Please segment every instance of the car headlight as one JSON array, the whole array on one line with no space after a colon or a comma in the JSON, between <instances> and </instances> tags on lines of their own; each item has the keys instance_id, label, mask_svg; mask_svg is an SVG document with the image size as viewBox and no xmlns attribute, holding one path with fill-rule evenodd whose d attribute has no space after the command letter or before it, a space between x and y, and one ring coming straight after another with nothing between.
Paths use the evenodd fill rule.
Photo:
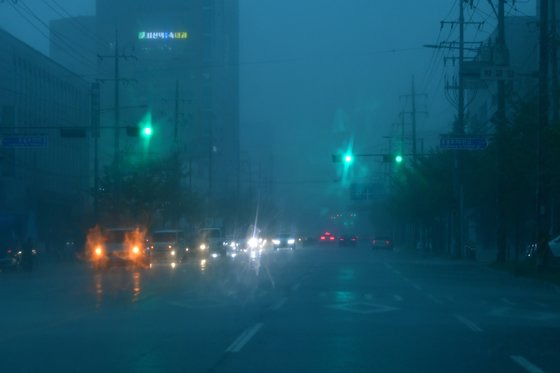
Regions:
<instances>
[{"instance_id":1,"label":"car headlight","mask_svg":"<svg viewBox=\"0 0 560 373\"><path fill-rule=\"evenodd\" d=\"M140 250L138 246L134 246L132 249L132 253L135 255L139 254L140 252Z\"/></svg>"},{"instance_id":2,"label":"car headlight","mask_svg":"<svg viewBox=\"0 0 560 373\"><path fill-rule=\"evenodd\" d=\"M286 242L288 242L289 245L290 243L290 245L295 243L295 240L294 239L290 239Z\"/></svg>"},{"instance_id":3,"label":"car headlight","mask_svg":"<svg viewBox=\"0 0 560 373\"><path fill-rule=\"evenodd\" d=\"M103 251L101 247L99 246L97 247L96 247L94 251L96 256L98 256L98 257L102 255L103 253Z\"/></svg>"},{"instance_id":4,"label":"car headlight","mask_svg":"<svg viewBox=\"0 0 560 373\"><path fill-rule=\"evenodd\" d=\"M199 248L201 249L199 250L206 250L207 248L206 244L201 244Z\"/></svg>"},{"instance_id":5,"label":"car headlight","mask_svg":"<svg viewBox=\"0 0 560 373\"><path fill-rule=\"evenodd\" d=\"M253 237L249 239L248 242L249 247L254 248L256 248L258 246L259 242L257 238L255 237Z\"/></svg>"},{"instance_id":6,"label":"car headlight","mask_svg":"<svg viewBox=\"0 0 560 373\"><path fill-rule=\"evenodd\" d=\"M217 258L218 256L218 254L216 253L212 253L212 255L210 255L214 258Z\"/></svg>"},{"instance_id":7,"label":"car headlight","mask_svg":"<svg viewBox=\"0 0 560 373\"><path fill-rule=\"evenodd\" d=\"M272 240L273 244L278 245L280 244L280 240L274 239Z\"/></svg>"},{"instance_id":8,"label":"car headlight","mask_svg":"<svg viewBox=\"0 0 560 373\"><path fill-rule=\"evenodd\" d=\"M173 256L175 256L176 255L176 251L174 250L173 250L169 253Z\"/></svg>"}]
</instances>

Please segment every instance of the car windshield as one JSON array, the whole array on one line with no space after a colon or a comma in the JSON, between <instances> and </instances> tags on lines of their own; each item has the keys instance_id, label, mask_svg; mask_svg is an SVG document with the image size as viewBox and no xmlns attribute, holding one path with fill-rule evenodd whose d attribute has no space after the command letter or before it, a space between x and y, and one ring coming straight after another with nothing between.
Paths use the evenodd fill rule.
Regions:
<instances>
[{"instance_id":1,"label":"car windshield","mask_svg":"<svg viewBox=\"0 0 560 373\"><path fill-rule=\"evenodd\" d=\"M216 229L210 229L206 230L201 230L199 235L205 238L219 238L221 237L221 233L220 230Z\"/></svg>"},{"instance_id":2,"label":"car windshield","mask_svg":"<svg viewBox=\"0 0 560 373\"><path fill-rule=\"evenodd\" d=\"M177 233L175 232L156 232L152 234L152 241L155 242L172 242L177 240Z\"/></svg>"},{"instance_id":3,"label":"car windshield","mask_svg":"<svg viewBox=\"0 0 560 373\"><path fill-rule=\"evenodd\" d=\"M125 241L126 235L130 233L132 231L122 230L110 230L106 232L106 242L109 243L121 243Z\"/></svg>"},{"instance_id":4,"label":"car windshield","mask_svg":"<svg viewBox=\"0 0 560 373\"><path fill-rule=\"evenodd\" d=\"M0 0L0 373L37 372L165 372L210 373L452 372L560 373L560 0Z\"/></svg>"}]
</instances>

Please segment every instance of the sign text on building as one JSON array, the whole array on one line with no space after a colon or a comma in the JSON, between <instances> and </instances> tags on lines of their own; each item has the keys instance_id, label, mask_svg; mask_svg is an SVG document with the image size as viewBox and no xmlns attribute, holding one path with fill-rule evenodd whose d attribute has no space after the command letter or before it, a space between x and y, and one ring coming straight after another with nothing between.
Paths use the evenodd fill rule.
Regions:
<instances>
[{"instance_id":1,"label":"sign text on building","mask_svg":"<svg viewBox=\"0 0 560 373\"><path fill-rule=\"evenodd\" d=\"M149 39L150 40L157 40L162 39L160 40L181 39L188 39L188 33L184 31L178 32L152 32L140 31L138 34L138 39L141 40Z\"/></svg>"}]
</instances>

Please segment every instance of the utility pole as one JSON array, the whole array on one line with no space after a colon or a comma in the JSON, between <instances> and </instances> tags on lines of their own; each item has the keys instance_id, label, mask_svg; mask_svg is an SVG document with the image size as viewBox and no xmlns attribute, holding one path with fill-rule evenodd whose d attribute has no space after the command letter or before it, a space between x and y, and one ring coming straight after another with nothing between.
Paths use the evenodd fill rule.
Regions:
<instances>
[{"instance_id":1,"label":"utility pole","mask_svg":"<svg viewBox=\"0 0 560 373\"><path fill-rule=\"evenodd\" d=\"M503 158L504 150L504 136L507 118L506 117L506 105L505 80L501 79L497 81L497 108L495 121L497 137L497 192L497 235L496 239L497 251L497 262L502 263L506 262L507 243L505 221L506 217L505 206L505 163ZM498 66L507 66L509 63L508 52L505 37L505 0L498 0L498 17L497 38L494 53L494 64Z\"/></svg>"},{"instance_id":2,"label":"utility pole","mask_svg":"<svg viewBox=\"0 0 560 373\"><path fill-rule=\"evenodd\" d=\"M105 58L114 58L114 79L99 79L96 81L103 82L113 80L114 82L114 154L115 176L116 207L117 211L120 209L121 179L120 164L121 157L120 150L120 133L121 129L120 122L120 96L119 87L121 82L126 81L133 81L130 79L124 79L120 77L119 64L120 59L136 58L135 56L122 54L119 53L119 46L118 29L115 29L115 36L114 55L98 55L98 59L102 60Z\"/></svg>"},{"instance_id":3,"label":"utility pole","mask_svg":"<svg viewBox=\"0 0 560 373\"><path fill-rule=\"evenodd\" d=\"M552 88L552 124L556 126L560 125L560 95L558 83L558 54L557 21L557 0L552 0L550 3L550 33L552 42L550 43L551 73L551 78L550 80Z\"/></svg>"},{"instance_id":4,"label":"utility pole","mask_svg":"<svg viewBox=\"0 0 560 373\"><path fill-rule=\"evenodd\" d=\"M96 224L98 222L99 214L99 161L98 157L99 149L99 142L100 110L99 83L93 83L91 87L91 123L94 142L94 178L93 182L94 186L93 200L94 206L94 218Z\"/></svg>"},{"instance_id":5,"label":"utility pole","mask_svg":"<svg viewBox=\"0 0 560 373\"><path fill-rule=\"evenodd\" d=\"M549 233L549 206L548 179L544 165L546 157L547 151L545 147L544 132L548 125L548 114L549 106L548 87L549 43L549 5L548 0L540 0L540 13L539 17L540 29L539 44L540 42L539 57L539 124L537 128L537 146L538 162L537 166L538 174L537 199L537 222L536 233L538 242Z\"/></svg>"},{"instance_id":6,"label":"utility pole","mask_svg":"<svg viewBox=\"0 0 560 373\"><path fill-rule=\"evenodd\" d=\"M417 94L415 87L415 80L413 75L411 81L411 90L410 94L406 95L402 95L401 97L411 97L411 111L408 112L404 111L402 112L403 116L402 135L404 141L404 114L411 114L411 127L412 149L413 163L416 163L418 154L417 149L417 118L418 114L422 114L427 115L427 111L418 111L416 106L417 102L416 101L417 97L427 97L427 94ZM405 151L401 148L401 152Z\"/></svg>"},{"instance_id":7,"label":"utility pole","mask_svg":"<svg viewBox=\"0 0 560 373\"><path fill-rule=\"evenodd\" d=\"M174 139L175 145L177 148L178 142L178 136L179 116L179 82L180 81L176 80L175 98L175 102L174 123Z\"/></svg>"},{"instance_id":8,"label":"utility pole","mask_svg":"<svg viewBox=\"0 0 560 373\"><path fill-rule=\"evenodd\" d=\"M119 86L121 82L128 82L135 81L132 79L120 78L119 63L120 59L130 59L128 58L136 59L135 55L128 55L119 53L119 44L118 31L116 28L115 33L115 39L114 54L110 55L98 55L98 59L102 60L106 58L114 58L114 79L98 79L99 82L112 81L114 82L114 124L115 128L114 137L114 162L118 172L120 165L120 133L121 129L120 122L120 95Z\"/></svg>"}]
</instances>

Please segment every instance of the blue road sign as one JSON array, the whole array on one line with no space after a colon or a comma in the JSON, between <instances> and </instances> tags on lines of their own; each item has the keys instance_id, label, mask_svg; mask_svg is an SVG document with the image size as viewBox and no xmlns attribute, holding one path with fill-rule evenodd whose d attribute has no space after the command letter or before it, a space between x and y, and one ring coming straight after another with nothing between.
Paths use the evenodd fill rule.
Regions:
<instances>
[{"instance_id":1,"label":"blue road sign","mask_svg":"<svg viewBox=\"0 0 560 373\"><path fill-rule=\"evenodd\" d=\"M44 148L48 146L48 136L40 135L8 135L6 136L2 136L1 141L1 147L6 148Z\"/></svg>"},{"instance_id":2,"label":"blue road sign","mask_svg":"<svg viewBox=\"0 0 560 373\"><path fill-rule=\"evenodd\" d=\"M488 144L486 138L482 137L462 137L442 136L440 139L440 149L445 150L482 150L486 148Z\"/></svg>"}]
</instances>

